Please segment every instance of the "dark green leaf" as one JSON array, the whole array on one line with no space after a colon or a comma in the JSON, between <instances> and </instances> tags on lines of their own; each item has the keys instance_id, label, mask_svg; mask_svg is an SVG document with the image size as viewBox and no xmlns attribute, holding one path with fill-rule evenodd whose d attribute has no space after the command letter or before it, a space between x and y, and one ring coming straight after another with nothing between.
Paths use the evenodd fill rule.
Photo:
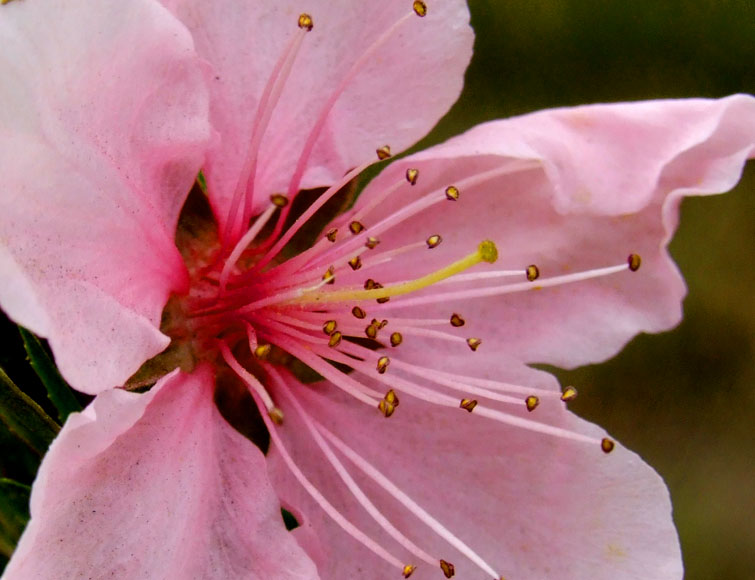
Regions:
<instances>
[{"instance_id":1,"label":"dark green leaf","mask_svg":"<svg viewBox=\"0 0 755 580\"><path fill-rule=\"evenodd\" d=\"M8 557L11 555L29 518L29 512L28 508L30 492L30 487L10 479L0 478L0 553Z\"/></svg>"},{"instance_id":2,"label":"dark green leaf","mask_svg":"<svg viewBox=\"0 0 755 580\"><path fill-rule=\"evenodd\" d=\"M44 411L40 406L18 388L10 379L2 369L0 369L0 418L14 434L22 440L41 456L45 453L50 443L58 433L59 427Z\"/></svg>"},{"instance_id":3,"label":"dark green leaf","mask_svg":"<svg viewBox=\"0 0 755 580\"><path fill-rule=\"evenodd\" d=\"M71 388L63 379L52 360L37 337L27 330L19 326L19 330L32 366L47 390L48 396L58 412L59 419L62 424L71 412L81 411L81 407Z\"/></svg>"}]
</instances>

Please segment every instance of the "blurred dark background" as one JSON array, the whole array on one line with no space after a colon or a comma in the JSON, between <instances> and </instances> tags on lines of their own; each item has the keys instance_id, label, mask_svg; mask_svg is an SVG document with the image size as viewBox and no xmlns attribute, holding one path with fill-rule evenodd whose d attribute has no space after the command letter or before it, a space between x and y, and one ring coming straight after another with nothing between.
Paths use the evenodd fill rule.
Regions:
<instances>
[{"instance_id":1,"label":"blurred dark background","mask_svg":"<svg viewBox=\"0 0 755 580\"><path fill-rule=\"evenodd\" d=\"M658 470L670 488L684 556L687 580L750 580L755 578L755 334L755 163L750 164L739 186L728 195L687 200L683 204L681 226L670 248L689 285L684 322L670 333L638 336L620 355L605 364L559 373L562 383L576 385L581 392L571 409L604 427ZM469 0L477 41L462 98L422 146L440 141L479 122L550 107L599 102L695 96L714 97L755 90L755 1L720 0L607 2L603 0L529 0L525 2Z\"/></svg>"}]
</instances>

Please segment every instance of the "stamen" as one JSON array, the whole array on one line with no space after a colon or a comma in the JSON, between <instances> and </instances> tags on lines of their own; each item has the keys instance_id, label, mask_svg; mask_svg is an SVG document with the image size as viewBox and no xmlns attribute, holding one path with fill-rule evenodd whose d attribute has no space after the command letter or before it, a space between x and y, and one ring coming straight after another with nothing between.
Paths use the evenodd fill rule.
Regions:
<instances>
[{"instance_id":1,"label":"stamen","mask_svg":"<svg viewBox=\"0 0 755 580\"><path fill-rule=\"evenodd\" d=\"M260 232L278 207L274 203L260 215L246 233L236 244L224 264L220 275L219 282L221 292L225 292L231 271L243 253Z\"/></svg>"},{"instance_id":2,"label":"stamen","mask_svg":"<svg viewBox=\"0 0 755 580\"><path fill-rule=\"evenodd\" d=\"M379 160L384 160L388 159L392 156L390 146L386 144L375 151Z\"/></svg>"},{"instance_id":3,"label":"stamen","mask_svg":"<svg viewBox=\"0 0 755 580\"><path fill-rule=\"evenodd\" d=\"M409 578L416 568L415 566L411 565L406 565L403 570L402 574L404 578ZM5 0L8 1L10 0Z\"/></svg>"},{"instance_id":4,"label":"stamen","mask_svg":"<svg viewBox=\"0 0 755 580\"><path fill-rule=\"evenodd\" d=\"M374 237L368 237L365 242L365 246L369 249L374 249L380 242L378 238Z\"/></svg>"},{"instance_id":5,"label":"stamen","mask_svg":"<svg viewBox=\"0 0 755 580\"><path fill-rule=\"evenodd\" d=\"M365 230L365 228L363 224L358 221L354 220L356 221L352 221L349 225L349 229L352 234L356 235Z\"/></svg>"},{"instance_id":6,"label":"stamen","mask_svg":"<svg viewBox=\"0 0 755 580\"><path fill-rule=\"evenodd\" d=\"M529 395L525 400L526 407L529 412L534 411L538 406L540 402L539 398L533 395Z\"/></svg>"},{"instance_id":7,"label":"stamen","mask_svg":"<svg viewBox=\"0 0 755 580\"><path fill-rule=\"evenodd\" d=\"M567 386L562 393L560 399L565 402L569 402L577 398L578 393L575 387L571 386Z\"/></svg>"},{"instance_id":8,"label":"stamen","mask_svg":"<svg viewBox=\"0 0 755 580\"><path fill-rule=\"evenodd\" d=\"M390 343L392 347L396 347L400 345L403 341L403 337L401 333L399 332L393 332L390 336Z\"/></svg>"},{"instance_id":9,"label":"stamen","mask_svg":"<svg viewBox=\"0 0 755 580\"><path fill-rule=\"evenodd\" d=\"M480 338L468 338L466 341L469 347L473 352L477 351L482 342Z\"/></svg>"},{"instance_id":10,"label":"stamen","mask_svg":"<svg viewBox=\"0 0 755 580\"><path fill-rule=\"evenodd\" d=\"M416 185L419 173L418 169L414 168L408 168L405 175L407 180L412 186Z\"/></svg>"},{"instance_id":11,"label":"stamen","mask_svg":"<svg viewBox=\"0 0 755 580\"><path fill-rule=\"evenodd\" d=\"M415 0L413 3L413 10L417 16L422 17L426 16L427 12L427 8L426 3L420 0Z\"/></svg>"},{"instance_id":12,"label":"stamen","mask_svg":"<svg viewBox=\"0 0 755 580\"><path fill-rule=\"evenodd\" d=\"M328 320L323 326L323 331L326 335L331 336L337 329L337 322L334 320Z\"/></svg>"},{"instance_id":13,"label":"stamen","mask_svg":"<svg viewBox=\"0 0 755 580\"><path fill-rule=\"evenodd\" d=\"M441 236L436 234L431 236L427 238L426 243L429 249L432 249L437 247L442 241L442 240Z\"/></svg>"},{"instance_id":14,"label":"stamen","mask_svg":"<svg viewBox=\"0 0 755 580\"><path fill-rule=\"evenodd\" d=\"M601 441L601 448L603 452L607 454L611 452L612 452L615 447L615 442L608 438L603 438Z\"/></svg>"},{"instance_id":15,"label":"stamen","mask_svg":"<svg viewBox=\"0 0 755 580\"><path fill-rule=\"evenodd\" d=\"M277 424L281 424L283 417L282 411L276 407L264 386L242 366L238 362L231 352L227 344L219 340L218 345L221 355L230 368L238 375L250 389L260 397L268 414Z\"/></svg>"},{"instance_id":16,"label":"stamen","mask_svg":"<svg viewBox=\"0 0 755 580\"><path fill-rule=\"evenodd\" d=\"M362 319L366 318L366 313L363 309L358 306L356 306L352 308L351 312L354 317L358 319Z\"/></svg>"},{"instance_id":17,"label":"stamen","mask_svg":"<svg viewBox=\"0 0 755 580\"><path fill-rule=\"evenodd\" d=\"M333 243L336 242L338 232L338 228L331 228L326 234L326 236L327 240Z\"/></svg>"},{"instance_id":18,"label":"stamen","mask_svg":"<svg viewBox=\"0 0 755 580\"><path fill-rule=\"evenodd\" d=\"M471 413L478 404L478 400L463 398L460 403L460 408L464 409Z\"/></svg>"},{"instance_id":19,"label":"stamen","mask_svg":"<svg viewBox=\"0 0 755 580\"><path fill-rule=\"evenodd\" d=\"M389 357L385 356L381 356L377 362L377 369L378 373L383 374L385 373L390 363Z\"/></svg>"},{"instance_id":20,"label":"stamen","mask_svg":"<svg viewBox=\"0 0 755 580\"><path fill-rule=\"evenodd\" d=\"M283 208L287 206L289 202L288 197L283 194L277 193L270 196L270 200L275 206L279 208Z\"/></svg>"},{"instance_id":21,"label":"stamen","mask_svg":"<svg viewBox=\"0 0 755 580\"><path fill-rule=\"evenodd\" d=\"M539 270L537 266L533 264L527 267L525 273L526 273L526 277L528 281L532 281L536 280L539 276Z\"/></svg>"},{"instance_id":22,"label":"stamen","mask_svg":"<svg viewBox=\"0 0 755 580\"><path fill-rule=\"evenodd\" d=\"M313 21L310 15L303 12L299 17L298 22L298 26L303 29L310 31L313 29Z\"/></svg>"},{"instance_id":23,"label":"stamen","mask_svg":"<svg viewBox=\"0 0 755 580\"><path fill-rule=\"evenodd\" d=\"M440 561L440 567L444 574L446 578L451 579L455 574L455 570L454 565L442 559Z\"/></svg>"},{"instance_id":24,"label":"stamen","mask_svg":"<svg viewBox=\"0 0 755 580\"><path fill-rule=\"evenodd\" d=\"M637 254L633 254L635 253L629 255L627 262L630 270L634 272L640 268L641 264L641 257Z\"/></svg>"},{"instance_id":25,"label":"stamen","mask_svg":"<svg viewBox=\"0 0 755 580\"><path fill-rule=\"evenodd\" d=\"M450 201L458 201L460 194L459 190L456 186L450 185L445 190L445 194L446 198Z\"/></svg>"},{"instance_id":26,"label":"stamen","mask_svg":"<svg viewBox=\"0 0 755 580\"><path fill-rule=\"evenodd\" d=\"M465 321L459 314L455 313L453 313L450 319L450 322L451 326L456 327L461 327L465 325Z\"/></svg>"}]
</instances>

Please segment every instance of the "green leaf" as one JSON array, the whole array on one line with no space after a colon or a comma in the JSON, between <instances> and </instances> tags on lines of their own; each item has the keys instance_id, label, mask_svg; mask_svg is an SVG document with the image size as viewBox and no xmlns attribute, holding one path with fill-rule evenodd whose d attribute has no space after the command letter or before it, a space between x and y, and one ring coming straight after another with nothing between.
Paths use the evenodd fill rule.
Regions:
<instances>
[{"instance_id":1,"label":"green leaf","mask_svg":"<svg viewBox=\"0 0 755 580\"><path fill-rule=\"evenodd\" d=\"M0 478L0 554L10 557L29 519L29 505L30 487L10 479Z\"/></svg>"},{"instance_id":2,"label":"green leaf","mask_svg":"<svg viewBox=\"0 0 755 580\"><path fill-rule=\"evenodd\" d=\"M58 411L58 418L62 424L70 413L78 411L82 408L69 385L63 379L52 360L38 338L29 331L19 326L19 330L32 367L37 374L47 390L48 397Z\"/></svg>"},{"instance_id":3,"label":"green leaf","mask_svg":"<svg viewBox=\"0 0 755 580\"><path fill-rule=\"evenodd\" d=\"M18 388L0 367L0 418L15 435L22 440L39 455L43 456L49 445L60 429L53 419L48 416L40 406Z\"/></svg>"}]
</instances>

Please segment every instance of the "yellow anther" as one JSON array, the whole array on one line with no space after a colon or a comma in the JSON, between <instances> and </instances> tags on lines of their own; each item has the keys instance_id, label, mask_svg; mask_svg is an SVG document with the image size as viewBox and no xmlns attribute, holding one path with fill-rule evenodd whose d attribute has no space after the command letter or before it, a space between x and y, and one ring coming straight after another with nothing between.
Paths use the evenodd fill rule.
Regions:
<instances>
[{"instance_id":1,"label":"yellow anther","mask_svg":"<svg viewBox=\"0 0 755 580\"><path fill-rule=\"evenodd\" d=\"M409 578L412 574L416 568L415 566L411 565L405 565L403 569L402 574L404 578Z\"/></svg>"},{"instance_id":2,"label":"yellow anther","mask_svg":"<svg viewBox=\"0 0 755 580\"><path fill-rule=\"evenodd\" d=\"M378 373L383 374L385 373L390 363L390 359L386 356L383 356L378 359L376 367Z\"/></svg>"},{"instance_id":3,"label":"yellow anther","mask_svg":"<svg viewBox=\"0 0 755 580\"><path fill-rule=\"evenodd\" d=\"M468 338L466 341L469 347L472 351L477 351L482 342L481 339L477 338Z\"/></svg>"},{"instance_id":4,"label":"yellow anther","mask_svg":"<svg viewBox=\"0 0 755 580\"><path fill-rule=\"evenodd\" d=\"M377 338L377 334L379 329L378 327L379 326L374 323L370 323L365 329L365 334L368 338L373 339L373 340Z\"/></svg>"},{"instance_id":5,"label":"yellow anther","mask_svg":"<svg viewBox=\"0 0 755 580\"><path fill-rule=\"evenodd\" d=\"M354 317L358 319L362 319L366 318L366 313L363 309L358 306L356 306L352 308L351 312Z\"/></svg>"},{"instance_id":6,"label":"yellow anther","mask_svg":"<svg viewBox=\"0 0 755 580\"><path fill-rule=\"evenodd\" d=\"M452 578L455 574L455 569L454 565L442 559L440 561L440 567L444 574L446 578Z\"/></svg>"},{"instance_id":7,"label":"yellow anther","mask_svg":"<svg viewBox=\"0 0 755 580\"><path fill-rule=\"evenodd\" d=\"M349 260L348 263L351 268L355 271L361 268L362 266L362 262L360 256L355 256L355 257Z\"/></svg>"},{"instance_id":8,"label":"yellow anther","mask_svg":"<svg viewBox=\"0 0 755 580\"><path fill-rule=\"evenodd\" d=\"M369 249L374 249L381 242L375 237L368 237L366 241L365 242L365 246Z\"/></svg>"},{"instance_id":9,"label":"yellow anther","mask_svg":"<svg viewBox=\"0 0 755 580\"><path fill-rule=\"evenodd\" d=\"M332 228L326 233L325 237L331 242L335 242L337 238L338 231L337 228Z\"/></svg>"},{"instance_id":10,"label":"yellow anther","mask_svg":"<svg viewBox=\"0 0 755 580\"><path fill-rule=\"evenodd\" d=\"M378 300L381 304L391 297L406 294L420 290L463 271L481 262L493 263L497 259L498 253L495 245L490 239L480 243L475 252L441 269L411 281L402 282L383 287L371 280L365 281L365 290L349 289L326 292L316 290L305 294L291 301L297 303L337 302L359 300ZM372 284L369 288L368 282Z\"/></svg>"},{"instance_id":11,"label":"yellow anther","mask_svg":"<svg viewBox=\"0 0 755 580\"><path fill-rule=\"evenodd\" d=\"M392 347L396 347L400 345L403 341L403 337L401 333L397 332L393 332L390 336L390 343Z\"/></svg>"},{"instance_id":12,"label":"yellow anther","mask_svg":"<svg viewBox=\"0 0 755 580\"><path fill-rule=\"evenodd\" d=\"M329 320L324 323L323 328L323 332L327 335L329 336L333 334L337 329L337 322L334 320Z\"/></svg>"},{"instance_id":13,"label":"yellow anther","mask_svg":"<svg viewBox=\"0 0 755 580\"><path fill-rule=\"evenodd\" d=\"M423 17L427 14L427 8L426 3L420 0L415 0L413 3L413 10L418 16Z\"/></svg>"},{"instance_id":14,"label":"yellow anther","mask_svg":"<svg viewBox=\"0 0 755 580\"><path fill-rule=\"evenodd\" d=\"M394 391L392 389L388 390L384 398L387 403L389 403L395 407L399 406L399 400L397 396Z\"/></svg>"},{"instance_id":15,"label":"yellow anther","mask_svg":"<svg viewBox=\"0 0 755 580\"><path fill-rule=\"evenodd\" d=\"M298 26L303 29L306 29L307 31L311 31L313 27L313 22L312 18L309 14L301 13L298 19Z\"/></svg>"},{"instance_id":16,"label":"yellow anther","mask_svg":"<svg viewBox=\"0 0 755 580\"><path fill-rule=\"evenodd\" d=\"M335 281L335 271L333 266L330 266L324 274L323 273L322 280L324 281L328 284L333 284Z\"/></svg>"},{"instance_id":17,"label":"yellow anther","mask_svg":"<svg viewBox=\"0 0 755 580\"><path fill-rule=\"evenodd\" d=\"M603 438L601 441L601 448L603 452L607 454L612 452L614 450L615 446L615 442L612 440L608 438Z\"/></svg>"},{"instance_id":18,"label":"yellow anther","mask_svg":"<svg viewBox=\"0 0 755 580\"><path fill-rule=\"evenodd\" d=\"M351 233L355 235L360 233L360 232L364 231L365 228L363 224L362 224L358 221L352 221L349 225L349 229Z\"/></svg>"},{"instance_id":19,"label":"yellow anther","mask_svg":"<svg viewBox=\"0 0 755 580\"><path fill-rule=\"evenodd\" d=\"M387 159L391 157L391 150L389 145L385 145L376 150L377 155L379 160L383 160Z\"/></svg>"},{"instance_id":20,"label":"yellow anther","mask_svg":"<svg viewBox=\"0 0 755 580\"><path fill-rule=\"evenodd\" d=\"M271 201L276 207L283 208L287 206L289 201L288 197L283 194L277 193L271 195L270 198Z\"/></svg>"},{"instance_id":21,"label":"yellow anther","mask_svg":"<svg viewBox=\"0 0 755 580\"><path fill-rule=\"evenodd\" d=\"M450 323L453 327L461 327L465 325L465 319L462 318L459 314L455 313L451 314Z\"/></svg>"},{"instance_id":22,"label":"yellow anther","mask_svg":"<svg viewBox=\"0 0 755 580\"><path fill-rule=\"evenodd\" d=\"M386 319L381 320L383 321L378 321L377 319L373 319L371 322L377 326L378 330L382 330L384 328L388 325L388 320Z\"/></svg>"},{"instance_id":23,"label":"yellow anther","mask_svg":"<svg viewBox=\"0 0 755 580\"><path fill-rule=\"evenodd\" d=\"M270 419L277 425L282 425L284 417L283 413L278 407L272 407L268 412Z\"/></svg>"},{"instance_id":24,"label":"yellow anther","mask_svg":"<svg viewBox=\"0 0 755 580\"><path fill-rule=\"evenodd\" d=\"M451 185L446 188L445 193L447 199L453 201L458 201L460 193L457 187Z\"/></svg>"},{"instance_id":25,"label":"yellow anther","mask_svg":"<svg viewBox=\"0 0 755 580\"><path fill-rule=\"evenodd\" d=\"M634 253L629 255L627 261L630 271L636 271L640 268L641 264L641 259L640 255Z\"/></svg>"},{"instance_id":26,"label":"yellow anther","mask_svg":"<svg viewBox=\"0 0 755 580\"><path fill-rule=\"evenodd\" d=\"M378 408L383 415L387 418L393 414L395 410L395 405L388 402L384 399L381 399L378 405Z\"/></svg>"},{"instance_id":27,"label":"yellow anther","mask_svg":"<svg viewBox=\"0 0 755 580\"><path fill-rule=\"evenodd\" d=\"M330 335L330 338L328 342L328 346L332 348L334 348L338 346L341 342L342 338L342 333L339 331L335 331L334 333Z\"/></svg>"},{"instance_id":28,"label":"yellow anther","mask_svg":"<svg viewBox=\"0 0 755 580\"><path fill-rule=\"evenodd\" d=\"M264 360L268 357L270 353L272 348L270 344L265 344L261 345L258 345L254 350L253 354L257 359Z\"/></svg>"},{"instance_id":29,"label":"yellow anther","mask_svg":"<svg viewBox=\"0 0 755 580\"><path fill-rule=\"evenodd\" d=\"M533 281L538 278L540 274L539 270L537 266L533 264L528 266L525 271L526 277L528 281Z\"/></svg>"},{"instance_id":30,"label":"yellow anther","mask_svg":"<svg viewBox=\"0 0 755 580\"><path fill-rule=\"evenodd\" d=\"M431 236L427 238L426 243L429 249L432 249L438 246L442 241L442 240L441 236L436 234Z\"/></svg>"},{"instance_id":31,"label":"yellow anther","mask_svg":"<svg viewBox=\"0 0 755 580\"><path fill-rule=\"evenodd\" d=\"M419 173L418 169L414 168L409 168L406 172L406 178L408 182L412 185L415 185L417 181Z\"/></svg>"},{"instance_id":32,"label":"yellow anther","mask_svg":"<svg viewBox=\"0 0 755 580\"><path fill-rule=\"evenodd\" d=\"M525 398L526 409L530 412L534 411L540 403L539 397L532 395Z\"/></svg>"},{"instance_id":33,"label":"yellow anther","mask_svg":"<svg viewBox=\"0 0 755 580\"><path fill-rule=\"evenodd\" d=\"M567 386L562 393L560 397L562 401L566 402L574 400L577 396L578 393L575 387L571 386Z\"/></svg>"},{"instance_id":34,"label":"yellow anther","mask_svg":"<svg viewBox=\"0 0 755 580\"><path fill-rule=\"evenodd\" d=\"M460 403L460 408L464 409L471 413L478 404L478 400L463 398Z\"/></svg>"}]
</instances>

